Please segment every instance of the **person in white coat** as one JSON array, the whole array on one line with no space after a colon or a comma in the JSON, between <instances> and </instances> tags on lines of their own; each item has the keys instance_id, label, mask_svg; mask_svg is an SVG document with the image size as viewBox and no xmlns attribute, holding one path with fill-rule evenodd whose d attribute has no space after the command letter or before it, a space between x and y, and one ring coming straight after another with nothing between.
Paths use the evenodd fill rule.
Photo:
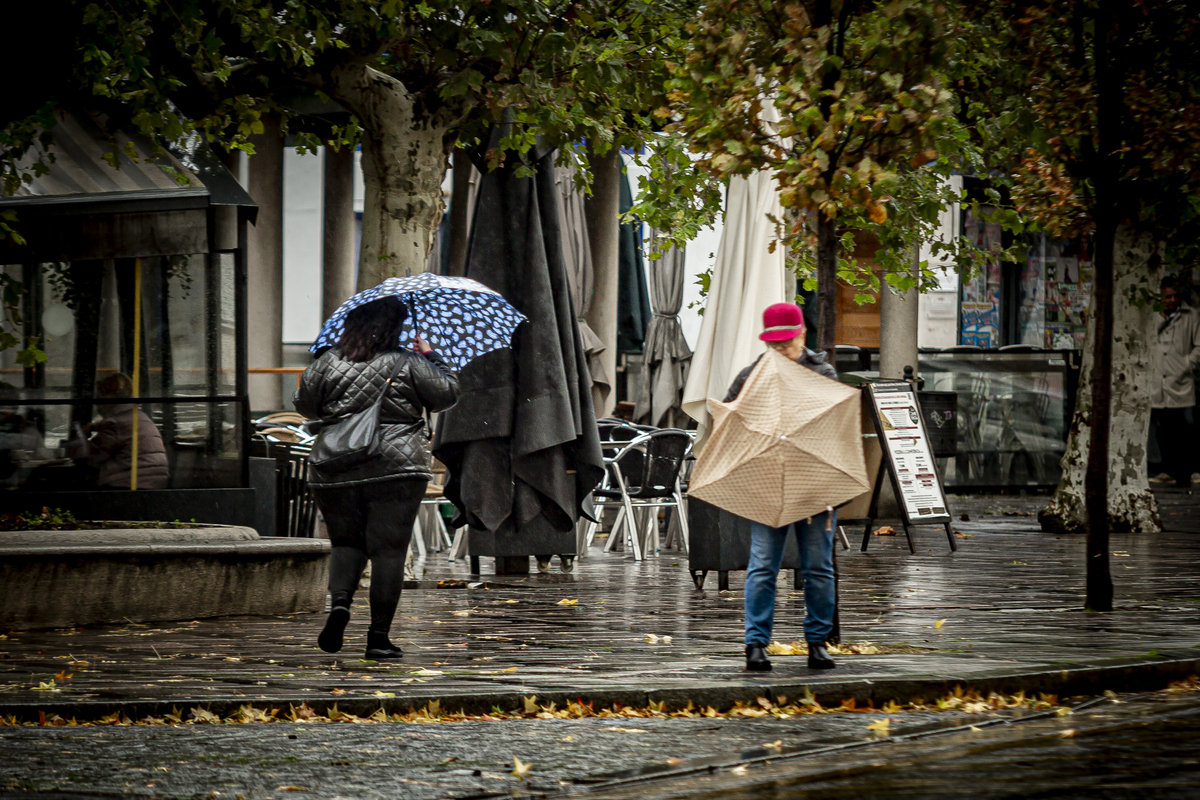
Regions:
<instances>
[{"instance_id":1,"label":"person in white coat","mask_svg":"<svg viewBox=\"0 0 1200 800\"><path fill-rule=\"evenodd\" d=\"M1196 402L1193 371L1200 366L1200 312L1183 303L1180 281L1170 275L1162 281L1162 321L1158 323L1154 367L1151 373L1151 424L1156 436L1166 477L1160 476L1153 482L1186 488L1191 486L1194 427L1192 408Z\"/></svg>"}]
</instances>

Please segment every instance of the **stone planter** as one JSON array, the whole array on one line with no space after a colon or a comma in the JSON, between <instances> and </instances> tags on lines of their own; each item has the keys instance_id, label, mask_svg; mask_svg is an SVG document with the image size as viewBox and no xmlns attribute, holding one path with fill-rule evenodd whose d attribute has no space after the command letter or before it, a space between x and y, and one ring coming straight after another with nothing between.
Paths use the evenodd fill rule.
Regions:
<instances>
[{"instance_id":1,"label":"stone planter","mask_svg":"<svg viewBox=\"0 0 1200 800\"><path fill-rule=\"evenodd\" d=\"M250 528L231 526L207 526L176 529L146 528L0 532L0 630L72 627L90 624L184 620L217 616L255 614L270 615L324 610L330 542L316 539L261 538Z\"/></svg>"}]
</instances>

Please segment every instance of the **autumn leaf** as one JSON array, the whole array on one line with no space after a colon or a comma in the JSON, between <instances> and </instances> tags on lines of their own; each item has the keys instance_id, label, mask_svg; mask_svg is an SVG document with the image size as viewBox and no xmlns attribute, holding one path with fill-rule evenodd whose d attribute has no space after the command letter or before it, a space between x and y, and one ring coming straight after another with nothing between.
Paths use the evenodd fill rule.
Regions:
<instances>
[{"instance_id":1,"label":"autumn leaf","mask_svg":"<svg viewBox=\"0 0 1200 800\"><path fill-rule=\"evenodd\" d=\"M937 621L934 625L935 629L941 629L947 620L948 619L944 618Z\"/></svg>"},{"instance_id":2,"label":"autumn leaf","mask_svg":"<svg viewBox=\"0 0 1200 800\"><path fill-rule=\"evenodd\" d=\"M533 763L526 763L521 761L518 757L514 756L513 761L514 768L510 775L524 781L526 777L533 767Z\"/></svg>"},{"instance_id":3,"label":"autumn leaf","mask_svg":"<svg viewBox=\"0 0 1200 800\"><path fill-rule=\"evenodd\" d=\"M469 616L470 612L464 610L455 611L451 612L453 616L464 617Z\"/></svg>"},{"instance_id":4,"label":"autumn leaf","mask_svg":"<svg viewBox=\"0 0 1200 800\"><path fill-rule=\"evenodd\" d=\"M745 774L748 770L748 765L742 764L732 769L731 773L740 775Z\"/></svg>"},{"instance_id":5,"label":"autumn leaf","mask_svg":"<svg viewBox=\"0 0 1200 800\"><path fill-rule=\"evenodd\" d=\"M219 724L221 721L220 717L214 713L202 708L196 707L191 710L192 720L199 723L214 724Z\"/></svg>"},{"instance_id":6,"label":"autumn leaf","mask_svg":"<svg viewBox=\"0 0 1200 800\"><path fill-rule=\"evenodd\" d=\"M37 686L33 687L33 690L38 691L58 692L62 690L56 687L53 679L50 680L45 682L40 682Z\"/></svg>"},{"instance_id":7,"label":"autumn leaf","mask_svg":"<svg viewBox=\"0 0 1200 800\"><path fill-rule=\"evenodd\" d=\"M574 606L578 604L578 599L572 599L564 598L558 601L557 605L562 606Z\"/></svg>"},{"instance_id":8,"label":"autumn leaf","mask_svg":"<svg viewBox=\"0 0 1200 800\"><path fill-rule=\"evenodd\" d=\"M519 670L517 666L513 666L513 667L498 671L504 673L513 673Z\"/></svg>"},{"instance_id":9,"label":"autumn leaf","mask_svg":"<svg viewBox=\"0 0 1200 800\"><path fill-rule=\"evenodd\" d=\"M1060 738L1073 738L1077 735L1077 731L1074 729L1068 729L1062 731L1058 734Z\"/></svg>"},{"instance_id":10,"label":"autumn leaf","mask_svg":"<svg viewBox=\"0 0 1200 800\"><path fill-rule=\"evenodd\" d=\"M884 717L865 727L869 730L880 736L887 736L889 732L890 718Z\"/></svg>"},{"instance_id":11,"label":"autumn leaf","mask_svg":"<svg viewBox=\"0 0 1200 800\"><path fill-rule=\"evenodd\" d=\"M394 697L396 696L394 692L374 691L373 695L377 697Z\"/></svg>"},{"instance_id":12,"label":"autumn leaf","mask_svg":"<svg viewBox=\"0 0 1200 800\"><path fill-rule=\"evenodd\" d=\"M54 676L55 679L64 681L73 679L73 673L67 673L65 669Z\"/></svg>"},{"instance_id":13,"label":"autumn leaf","mask_svg":"<svg viewBox=\"0 0 1200 800\"><path fill-rule=\"evenodd\" d=\"M536 703L537 698L536 695L522 698L523 702L523 709L525 713L534 714L538 712L538 707Z\"/></svg>"}]
</instances>

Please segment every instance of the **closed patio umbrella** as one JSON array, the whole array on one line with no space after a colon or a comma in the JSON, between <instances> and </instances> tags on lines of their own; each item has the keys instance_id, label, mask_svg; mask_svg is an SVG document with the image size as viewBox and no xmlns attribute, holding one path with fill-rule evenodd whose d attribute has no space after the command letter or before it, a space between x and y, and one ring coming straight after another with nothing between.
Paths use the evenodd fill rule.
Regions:
<instances>
[{"instance_id":1,"label":"closed patio umbrella","mask_svg":"<svg viewBox=\"0 0 1200 800\"><path fill-rule=\"evenodd\" d=\"M775 237L774 224L767 215L782 218L783 213L775 183L768 171L730 179L724 226L706 301L701 330L691 362L682 404L683 411L699 423L698 450L702 445L712 425L707 403L710 398L723 399L734 376L767 348L757 337L761 327L761 315L767 306L792 299L795 280L789 278L784 259L784 247L769 248Z\"/></svg>"},{"instance_id":2,"label":"closed patio umbrella","mask_svg":"<svg viewBox=\"0 0 1200 800\"><path fill-rule=\"evenodd\" d=\"M590 244L586 222L584 197L575 184L576 167L569 165L555 169L555 182L561 204L560 215L563 223L562 239L567 278L592 385L598 392L600 401L606 398L611 390L611 379L605 372L601 355L605 349L604 343L586 321L593 297L594 273Z\"/></svg>"},{"instance_id":3,"label":"closed patio umbrella","mask_svg":"<svg viewBox=\"0 0 1200 800\"><path fill-rule=\"evenodd\" d=\"M650 294L653 313L646 331L644 354L646 377L642 382L634 413L635 419L660 427L671 410L679 407L692 352L686 341L678 314L681 309L686 268L684 250L672 246L661 258L650 262ZM650 243L654 249L659 234L657 230L651 228ZM679 424L672 419L670 424Z\"/></svg>"}]
</instances>

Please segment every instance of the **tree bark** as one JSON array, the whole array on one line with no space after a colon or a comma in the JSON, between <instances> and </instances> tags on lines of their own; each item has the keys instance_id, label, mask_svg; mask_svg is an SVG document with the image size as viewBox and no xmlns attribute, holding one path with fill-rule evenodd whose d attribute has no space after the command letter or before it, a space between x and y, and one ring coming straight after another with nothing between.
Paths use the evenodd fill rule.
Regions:
<instances>
[{"instance_id":1,"label":"tree bark","mask_svg":"<svg viewBox=\"0 0 1200 800\"><path fill-rule=\"evenodd\" d=\"M585 210L594 271L593 298L587 317L588 324L601 339L605 349L600 356L606 374L613 377L613 390L605 394L597 385L593 385L593 399L597 417L609 416L616 403L615 381L616 376L618 284L619 278L619 187L621 163L619 149L614 147L601 157L589 152L593 176L592 195L585 200Z\"/></svg>"},{"instance_id":2,"label":"tree bark","mask_svg":"<svg viewBox=\"0 0 1200 800\"><path fill-rule=\"evenodd\" d=\"M1091 312L1094 331L1091 397L1092 410L1089 429L1088 452L1084 482L1088 523L1086 549L1087 556L1085 608L1094 611L1112 611L1113 589L1109 562L1108 489L1109 451L1111 422L1113 329L1113 258L1115 233L1109 219L1098 218L1093 267L1093 296Z\"/></svg>"},{"instance_id":3,"label":"tree bark","mask_svg":"<svg viewBox=\"0 0 1200 800\"><path fill-rule=\"evenodd\" d=\"M363 129L362 164L365 193L357 287L359 291L376 285L386 278L425 272L426 260L442 218L444 203L441 188L446 166L446 141L450 127L435 120L416 118L410 94L400 82L368 66L354 63L334 70L329 91L332 97L360 118Z\"/></svg>"},{"instance_id":4,"label":"tree bark","mask_svg":"<svg viewBox=\"0 0 1200 800\"><path fill-rule=\"evenodd\" d=\"M822 212L818 212L817 224L818 228L817 271L818 340L820 349L826 352L830 361L834 361L836 340L838 244L835 219Z\"/></svg>"},{"instance_id":5,"label":"tree bark","mask_svg":"<svg viewBox=\"0 0 1200 800\"><path fill-rule=\"evenodd\" d=\"M1110 425L1107 485L1107 509L1108 529L1119 532L1156 533L1162 529L1157 502L1147 483L1146 449L1150 414L1150 398L1147 371L1152 368L1150 347L1155 323L1153 310L1120 300L1113 307L1113 342L1111 358L1113 412ZM1095 314L1091 314L1089 321L1076 405L1062 463L1062 477L1049 505L1038 514L1043 531L1059 533L1083 533L1088 529L1085 484L1086 466L1089 462L1095 329ZM1127 298L1136 285L1145 280L1154 249L1151 237L1135 237L1127 226L1117 229L1113 264L1115 298Z\"/></svg>"}]
</instances>

